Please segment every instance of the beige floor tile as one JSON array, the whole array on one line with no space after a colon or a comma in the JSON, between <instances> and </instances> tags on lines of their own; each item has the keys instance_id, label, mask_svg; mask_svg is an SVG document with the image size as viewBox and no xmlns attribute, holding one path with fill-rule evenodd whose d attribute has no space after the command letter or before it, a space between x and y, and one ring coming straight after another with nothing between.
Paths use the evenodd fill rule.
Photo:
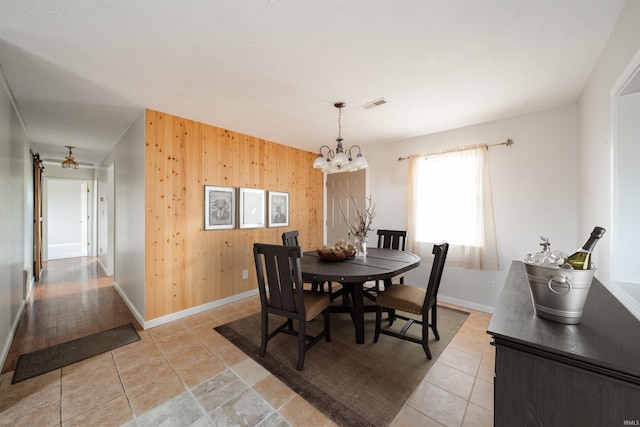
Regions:
<instances>
[{"instance_id":1,"label":"beige floor tile","mask_svg":"<svg viewBox=\"0 0 640 427\"><path fill-rule=\"evenodd\" d=\"M170 335L163 335L154 337L154 340L160 349L166 354L171 353L180 352L184 348L198 343L198 339L188 330L186 329Z\"/></svg>"},{"instance_id":2,"label":"beige floor tile","mask_svg":"<svg viewBox=\"0 0 640 427\"><path fill-rule=\"evenodd\" d=\"M247 358L232 367L233 371L240 377L250 386L252 386L256 383L268 376L271 375L268 370L267 370L251 358Z\"/></svg>"},{"instance_id":3,"label":"beige floor tile","mask_svg":"<svg viewBox=\"0 0 640 427\"><path fill-rule=\"evenodd\" d=\"M158 347L153 343L146 343L136 347L135 351L130 351L119 353L114 353L114 358L116 363L117 369L121 372L127 371L131 369L137 369L140 365L161 362L165 360L164 356Z\"/></svg>"},{"instance_id":4,"label":"beige floor tile","mask_svg":"<svg viewBox=\"0 0 640 427\"><path fill-rule=\"evenodd\" d=\"M197 327L201 326L206 325L211 322L211 309L185 318L180 320L181 322L187 329L192 330Z\"/></svg>"},{"instance_id":5,"label":"beige floor tile","mask_svg":"<svg viewBox=\"0 0 640 427\"><path fill-rule=\"evenodd\" d=\"M207 323L196 326L190 329L191 333L197 338L201 341L208 338L217 333L214 329L213 321L208 321Z\"/></svg>"},{"instance_id":6,"label":"beige floor tile","mask_svg":"<svg viewBox=\"0 0 640 427\"><path fill-rule=\"evenodd\" d=\"M185 360L211 353L211 351L193 335L189 333L190 337L188 340L184 339L176 342L176 345L166 345L163 349L165 356L170 363L175 364L179 363L181 360Z\"/></svg>"},{"instance_id":7,"label":"beige floor tile","mask_svg":"<svg viewBox=\"0 0 640 427\"><path fill-rule=\"evenodd\" d=\"M222 319L226 317L233 317L238 315L245 316L247 315L242 310L238 310L238 306L233 303L221 307L215 308L209 312L210 314L210 319L214 321L218 319Z\"/></svg>"},{"instance_id":8,"label":"beige floor tile","mask_svg":"<svg viewBox=\"0 0 640 427\"><path fill-rule=\"evenodd\" d=\"M168 375L158 375L150 381L137 387L131 389L127 388L127 395L129 398L135 415L138 416L185 392L186 389L183 383L173 371Z\"/></svg>"},{"instance_id":9,"label":"beige floor tile","mask_svg":"<svg viewBox=\"0 0 640 427\"><path fill-rule=\"evenodd\" d=\"M114 367L113 369L99 369L99 376L94 376L91 381L84 383L80 381L73 381L71 386L65 383L64 373L63 375L62 386L62 420L64 421L74 417L111 400L124 395L124 390L117 372ZM82 371L76 371L73 373L78 373Z\"/></svg>"},{"instance_id":10,"label":"beige floor tile","mask_svg":"<svg viewBox=\"0 0 640 427\"><path fill-rule=\"evenodd\" d=\"M126 390L132 389L157 380L158 378L175 376L175 372L167 360L163 358L155 358L146 363L140 364L129 369L120 371L120 376L123 384Z\"/></svg>"},{"instance_id":11,"label":"beige floor tile","mask_svg":"<svg viewBox=\"0 0 640 427\"><path fill-rule=\"evenodd\" d=\"M390 425L392 427L414 427L418 426L423 427L441 427L442 425L421 412L407 405L405 405Z\"/></svg>"},{"instance_id":12,"label":"beige floor tile","mask_svg":"<svg viewBox=\"0 0 640 427\"><path fill-rule=\"evenodd\" d=\"M169 337L178 333L187 331L187 328L179 321L174 321L169 323L152 328L147 330L147 332L151 338L155 341L160 340L164 338Z\"/></svg>"},{"instance_id":13,"label":"beige floor tile","mask_svg":"<svg viewBox=\"0 0 640 427\"><path fill-rule=\"evenodd\" d=\"M208 348L213 351L220 348L227 346L232 344L226 338L221 335L216 331L212 331L214 333L204 337L199 336L200 341Z\"/></svg>"},{"instance_id":14,"label":"beige floor tile","mask_svg":"<svg viewBox=\"0 0 640 427\"><path fill-rule=\"evenodd\" d=\"M294 427L302 427L315 426L319 427L324 426L335 426L336 424L300 396L296 396L286 404L278 411L282 417Z\"/></svg>"},{"instance_id":15,"label":"beige floor tile","mask_svg":"<svg viewBox=\"0 0 640 427\"><path fill-rule=\"evenodd\" d=\"M79 375L84 375L88 372L90 372L96 367L107 364L112 363L113 358L111 352L105 352L90 358L66 366L62 368L63 376L69 376L73 374L77 371L83 372Z\"/></svg>"},{"instance_id":16,"label":"beige floor tile","mask_svg":"<svg viewBox=\"0 0 640 427\"><path fill-rule=\"evenodd\" d=\"M140 340L113 350L112 351L113 356L117 357L132 353L136 353L142 351L150 346L156 347L153 341L146 331L137 331L141 338Z\"/></svg>"},{"instance_id":17,"label":"beige floor tile","mask_svg":"<svg viewBox=\"0 0 640 427\"><path fill-rule=\"evenodd\" d=\"M269 404L277 410L294 397L297 394L285 384L273 375L269 374L269 375L256 383L253 387Z\"/></svg>"},{"instance_id":18,"label":"beige floor tile","mask_svg":"<svg viewBox=\"0 0 640 427\"><path fill-rule=\"evenodd\" d=\"M59 406L60 399L61 369L53 371L15 384L11 384L11 379L13 375L13 371L9 372L3 377L3 381L0 387L0 422L17 417L21 414L29 412L34 408L43 407L57 401Z\"/></svg>"},{"instance_id":19,"label":"beige floor tile","mask_svg":"<svg viewBox=\"0 0 640 427\"><path fill-rule=\"evenodd\" d=\"M117 369L110 353L107 353L108 357L101 357L93 358L62 368L62 391L63 395L73 390L84 387L88 382L100 382L118 379Z\"/></svg>"},{"instance_id":20,"label":"beige floor tile","mask_svg":"<svg viewBox=\"0 0 640 427\"><path fill-rule=\"evenodd\" d=\"M452 347L446 347L438 359L438 362L443 363L450 366L474 376L476 375L480 364L481 358Z\"/></svg>"},{"instance_id":21,"label":"beige floor tile","mask_svg":"<svg viewBox=\"0 0 640 427\"><path fill-rule=\"evenodd\" d=\"M60 426L60 402L58 398L57 400L45 403L28 411L20 413L10 418L4 418L0 417L0 426L22 427L20 426L29 427L37 426L39 427Z\"/></svg>"},{"instance_id":22,"label":"beige floor tile","mask_svg":"<svg viewBox=\"0 0 640 427\"><path fill-rule=\"evenodd\" d=\"M408 405L440 423L446 426L460 426L464 416L467 405L467 400L461 398L430 383L423 381L418 387L409 401Z\"/></svg>"},{"instance_id":23,"label":"beige floor tile","mask_svg":"<svg viewBox=\"0 0 640 427\"><path fill-rule=\"evenodd\" d=\"M426 375L424 380L456 395L466 400L468 400L474 384L475 377L459 370L444 364L436 362Z\"/></svg>"},{"instance_id":24,"label":"beige floor tile","mask_svg":"<svg viewBox=\"0 0 640 427\"><path fill-rule=\"evenodd\" d=\"M471 343L482 345L489 344L491 337L486 333L486 329L472 326L466 327L464 326L459 330L454 338L457 340L464 338L466 342Z\"/></svg>"},{"instance_id":25,"label":"beige floor tile","mask_svg":"<svg viewBox=\"0 0 640 427\"><path fill-rule=\"evenodd\" d=\"M450 342L449 346L479 357L483 357L482 356L485 350L485 343L479 342L474 339L469 339L469 335L466 335L459 333Z\"/></svg>"},{"instance_id":26,"label":"beige floor tile","mask_svg":"<svg viewBox=\"0 0 640 427\"><path fill-rule=\"evenodd\" d=\"M478 370L477 377L482 379L493 384L495 372L495 358L490 355L485 355L482 359Z\"/></svg>"},{"instance_id":27,"label":"beige floor tile","mask_svg":"<svg viewBox=\"0 0 640 427\"><path fill-rule=\"evenodd\" d=\"M220 316L214 317L211 321L212 328L213 327L215 327L229 323L242 318L246 317L245 313L237 312L233 312L235 313L231 313L224 316Z\"/></svg>"},{"instance_id":28,"label":"beige floor tile","mask_svg":"<svg viewBox=\"0 0 640 427\"><path fill-rule=\"evenodd\" d=\"M207 350L206 353L202 352L194 353L188 358L183 358L172 365L180 378L189 388L193 387L220 373L226 369L226 365L216 356Z\"/></svg>"},{"instance_id":29,"label":"beige floor tile","mask_svg":"<svg viewBox=\"0 0 640 427\"><path fill-rule=\"evenodd\" d=\"M493 413L473 403L469 403L462 426L463 427L493 427L494 423Z\"/></svg>"},{"instance_id":30,"label":"beige floor tile","mask_svg":"<svg viewBox=\"0 0 640 427\"><path fill-rule=\"evenodd\" d=\"M487 410L493 412L494 405L494 401L493 384L484 380L477 378L472 391L470 401Z\"/></svg>"},{"instance_id":31,"label":"beige floor tile","mask_svg":"<svg viewBox=\"0 0 640 427\"><path fill-rule=\"evenodd\" d=\"M92 425L95 426L107 427L111 426L115 427L120 426L133 419L133 415L127 397L123 395L117 398L102 404L91 409L84 413L63 422L63 427L80 427Z\"/></svg>"},{"instance_id":32,"label":"beige floor tile","mask_svg":"<svg viewBox=\"0 0 640 427\"><path fill-rule=\"evenodd\" d=\"M244 360L249 357L246 354L236 347L231 344L220 348L213 349L213 351L227 366L231 367Z\"/></svg>"}]
</instances>

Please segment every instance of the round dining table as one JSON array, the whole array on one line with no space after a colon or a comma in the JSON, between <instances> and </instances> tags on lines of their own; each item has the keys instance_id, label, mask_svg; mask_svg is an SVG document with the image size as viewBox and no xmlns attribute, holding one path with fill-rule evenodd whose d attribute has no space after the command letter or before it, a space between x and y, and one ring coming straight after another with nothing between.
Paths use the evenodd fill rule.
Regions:
<instances>
[{"instance_id":1,"label":"round dining table","mask_svg":"<svg viewBox=\"0 0 640 427\"><path fill-rule=\"evenodd\" d=\"M421 257L409 252L390 249L368 248L366 258L353 258L337 261L331 261L321 258L316 251L305 252L301 260L302 279L307 282L323 283L328 281L341 283L353 296L353 306L351 312L356 334L356 341L359 345L364 343L364 290L363 286L365 282L379 280L384 281L386 287L390 284L393 277L410 270L419 267Z\"/></svg>"}]
</instances>

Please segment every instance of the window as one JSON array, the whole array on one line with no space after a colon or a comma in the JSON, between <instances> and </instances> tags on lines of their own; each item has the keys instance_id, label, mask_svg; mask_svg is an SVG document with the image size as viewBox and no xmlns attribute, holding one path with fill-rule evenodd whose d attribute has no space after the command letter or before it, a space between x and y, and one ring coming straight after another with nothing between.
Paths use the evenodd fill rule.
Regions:
<instances>
[{"instance_id":1,"label":"window","mask_svg":"<svg viewBox=\"0 0 640 427\"><path fill-rule=\"evenodd\" d=\"M414 158L410 160L408 221L411 250L417 253L424 258L430 259L433 244L445 240L451 244L446 264L473 269L497 270L498 266L492 200L486 146L471 148Z\"/></svg>"}]
</instances>

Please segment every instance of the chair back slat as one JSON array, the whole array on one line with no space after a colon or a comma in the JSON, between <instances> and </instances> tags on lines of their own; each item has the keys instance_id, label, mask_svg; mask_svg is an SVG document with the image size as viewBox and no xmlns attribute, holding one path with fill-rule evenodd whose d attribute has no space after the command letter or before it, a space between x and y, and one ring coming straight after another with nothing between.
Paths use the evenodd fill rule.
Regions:
<instances>
[{"instance_id":1,"label":"chair back slat","mask_svg":"<svg viewBox=\"0 0 640 427\"><path fill-rule=\"evenodd\" d=\"M297 313L304 310L302 282L300 263L301 251L300 246L285 246L254 243L254 255L260 296L263 307L270 307L292 313Z\"/></svg>"},{"instance_id":2,"label":"chair back slat","mask_svg":"<svg viewBox=\"0 0 640 427\"><path fill-rule=\"evenodd\" d=\"M284 232L282 235L282 239L284 247L285 246L299 246L298 238L299 234L298 230L294 230L292 231Z\"/></svg>"},{"instance_id":3,"label":"chair back slat","mask_svg":"<svg viewBox=\"0 0 640 427\"><path fill-rule=\"evenodd\" d=\"M378 240L378 248L382 248L399 250L404 251L407 232L404 230L377 230Z\"/></svg>"},{"instance_id":4,"label":"chair back slat","mask_svg":"<svg viewBox=\"0 0 640 427\"><path fill-rule=\"evenodd\" d=\"M431 270L423 307L427 312L434 303L437 297L441 279L443 272L449 245L446 241L440 244L434 245L432 253L435 255Z\"/></svg>"}]
</instances>

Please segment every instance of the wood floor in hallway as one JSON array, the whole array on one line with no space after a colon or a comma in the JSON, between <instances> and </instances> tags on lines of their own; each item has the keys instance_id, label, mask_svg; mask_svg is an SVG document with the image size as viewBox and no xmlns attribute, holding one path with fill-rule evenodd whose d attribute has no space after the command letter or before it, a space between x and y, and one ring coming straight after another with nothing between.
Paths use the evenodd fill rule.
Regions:
<instances>
[{"instance_id":1,"label":"wood floor in hallway","mask_svg":"<svg viewBox=\"0 0 640 427\"><path fill-rule=\"evenodd\" d=\"M17 330L1 373L15 370L18 358L22 354L52 346L116 327L131 322L137 330L142 329L122 298L113 287L113 278L104 274L95 256L48 261L45 265L42 277L34 286L28 299Z\"/></svg>"}]
</instances>

